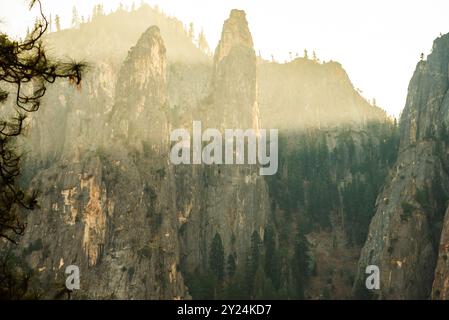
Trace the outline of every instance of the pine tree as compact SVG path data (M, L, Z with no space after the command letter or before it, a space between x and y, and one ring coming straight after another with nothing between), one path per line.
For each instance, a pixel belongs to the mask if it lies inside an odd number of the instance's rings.
M308 273L308 268L309 260L307 239L306 238L302 226L298 226L298 230L296 235L294 251L293 264L293 273L295 281L295 285L296 293L298 299L304 299L304 294L305 284L307 279Z
M251 251L250 256L252 260L252 271L254 271L255 272L260 261L260 251L261 241L260 236L257 230L255 230L252 235L251 238Z
M92 14L92 18L95 19L98 15L98 5L95 5L93 8Z
M207 54L211 53L210 52L210 49L205 36L204 33L203 29L202 29L198 36L198 46L200 50Z
M53 21L51 13L49 16L49 22L48 20L49 28L49 32L52 32L53 28Z
M226 271L228 278L233 278L236 272L236 264L235 259L233 254L229 254L227 260L227 269Z
M104 16L105 15L104 10L103 4L99 4L95 6L94 6L92 14L92 19L96 18L100 16Z
M59 15L56 15L55 18L55 23L56 31L60 31L61 30L60 19Z
M189 25L188 35L192 42L193 42L195 37L194 24L191 22Z
M265 230L263 243L264 245L265 253L264 258L265 256L264 263L265 263L264 268L265 274L271 281L274 286L278 289L279 281L279 271L277 267L278 263L277 258L276 248L275 237L274 229L269 225Z
M253 296L254 292L254 282L260 259L260 248L261 242L259 234L257 231L254 231L251 237L251 243L250 252L247 258L246 262L245 275L246 285L247 291L249 296Z
M78 12L75 6L73 6L72 11L72 22L71 24L72 28L78 28L80 24L80 20Z
M105 15L104 8L103 4L99 4L98 7L98 14L99 16L103 16Z
M216 277L219 282L221 282L224 278L224 251L221 237L219 233L216 233L212 242L210 251L209 264L211 270Z

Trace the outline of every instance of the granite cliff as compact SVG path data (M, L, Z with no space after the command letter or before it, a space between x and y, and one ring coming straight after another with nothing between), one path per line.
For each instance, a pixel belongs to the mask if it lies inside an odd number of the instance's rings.
M400 146L398 158L381 193L377 199L377 210L370 226L368 237L361 254L358 277L354 290L356 294L366 297L366 292L362 289L365 267L371 264L379 266L381 274L381 288L373 297L384 299L412 299L447 298L447 274L445 270L447 245L447 219L445 215L448 197L447 152L447 120L449 107L447 97L449 85L448 76L449 50L449 35L445 35L435 40L432 52L425 60L419 62L409 85L407 101L400 122Z
M52 298L63 290L65 266L72 264L80 267L82 289L75 298L107 298L184 299L190 296L181 273L192 274L208 269L209 247L215 234L221 234L226 255L234 256L238 268L250 245L250 237L254 230L263 234L268 204L267 188L256 166L172 166L169 161L169 129L183 122L172 117L176 101L186 101L191 97L176 92L170 101L166 49L158 27L153 26L146 30L131 49L118 71L106 63L99 63L87 78L80 93L62 86L54 88L45 99L55 107L38 115L30 123L32 139L29 148L36 152L29 162L35 165L31 188L41 191L39 211L29 217L27 233L18 249L27 263L37 268L43 297ZM223 37L216 54L215 73L205 78L209 99L196 109L191 110L190 117L218 128L258 128L256 60L244 12L233 10L223 29ZM249 42L240 42L241 32L249 34ZM177 64L171 64L176 71L187 67ZM245 112L247 117L234 117ZM201 99L194 96L192 104Z

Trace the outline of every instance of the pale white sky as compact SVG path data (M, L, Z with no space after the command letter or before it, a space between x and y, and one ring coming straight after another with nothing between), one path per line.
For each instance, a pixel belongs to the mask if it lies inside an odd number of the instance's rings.
M264 0L144 0L151 5L157 4L165 13L175 16L185 23L194 22L197 30L203 27L211 48L215 48L221 32L222 24L233 7L246 10L256 49L267 59L273 54L278 62L289 58L289 52L302 54L306 47L310 54L314 49L321 60L332 60L340 62L348 73L355 87L361 89L365 97L369 99L375 97L378 105L397 117L404 106L409 82L421 52L430 53L433 40L441 33L449 33L449 1L444 0ZM95 4L103 2L107 12L118 7L119 2L130 8L133 2L140 6L140 0L42 0L45 13L61 15L62 27L68 27L71 19L72 8L75 3L81 15L89 16ZM32 24L33 16L26 9L25 0L0 0L0 30L13 35L21 35L26 29L25 23Z

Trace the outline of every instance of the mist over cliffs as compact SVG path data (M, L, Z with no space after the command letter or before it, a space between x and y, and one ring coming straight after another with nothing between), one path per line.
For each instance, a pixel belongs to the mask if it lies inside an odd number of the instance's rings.
M38 298L65 298L65 266L74 264L80 268L81 290L72 292L73 299L254 299L447 298L447 220L448 178L446 172L448 61L448 36L438 38L427 60L419 62L409 87L409 94L399 125L379 107L363 98L339 63L299 57L285 63L267 61L256 55L245 12L233 9L223 24L221 38L213 55L194 42L182 23L147 5L130 12L122 10L106 15L99 15L76 28L49 33L45 40L57 55L69 55L87 60L90 67L79 89L61 83L49 88L41 110L30 118L28 136L22 142L27 155L23 182L39 193L40 210L26 214L28 229L17 247L3 245L2 250L12 250L20 264L33 270L32 290ZM201 121L205 128L279 129L279 169L275 176L259 176L259 165L174 165L169 162L170 131L177 127L191 129L192 121ZM367 265L378 265L381 271L381 289L373 293L364 288Z

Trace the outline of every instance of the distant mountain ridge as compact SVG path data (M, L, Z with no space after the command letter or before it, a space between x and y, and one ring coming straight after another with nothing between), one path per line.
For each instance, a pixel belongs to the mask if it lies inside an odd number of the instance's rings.
M80 24L78 28L69 28L47 34L48 47L58 56L69 56L76 59L99 61L107 61L119 63L124 59L129 49L136 43L140 36L150 25L158 25L167 46L167 58L170 63L181 61L191 63L212 61L207 55L194 44L182 22L175 18L166 15L158 9L144 4L132 12L119 9L112 13L96 15L90 21Z

